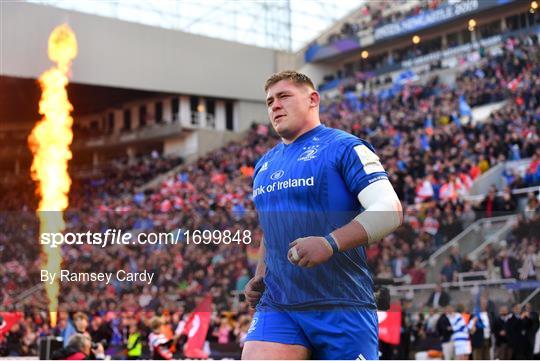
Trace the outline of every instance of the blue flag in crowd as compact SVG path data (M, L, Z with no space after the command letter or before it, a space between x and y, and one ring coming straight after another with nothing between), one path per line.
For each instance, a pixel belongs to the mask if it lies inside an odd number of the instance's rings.
M421 146L424 151L429 151L430 148L429 143L428 136L427 138L426 134L422 134L421 137Z
M401 144L402 137L400 132L398 132L394 137L394 145L397 149Z
M461 122L460 117L458 117L456 112L453 112L451 115L452 122L456 125L456 126L461 127Z
M478 69L475 71L475 75L476 77L481 79L485 77L485 73L480 69Z
M459 99L459 108L461 116L472 116L472 112L471 108L465 100L463 95L461 95Z
M427 117L425 120L424 124L424 128L426 129L431 128L433 128L433 119L432 121L431 117Z
M348 92L344 94L348 105L351 111L357 111L361 110L361 105L358 99L358 98L354 92Z
M410 69L409 69L400 73L396 78L394 82L395 83L401 85L414 81L418 79L418 77L414 71Z
M418 79L418 77L415 72L409 69L402 72L395 78L392 87L381 90L378 94L379 99L384 100L390 99L396 96L402 89L404 84L414 81Z

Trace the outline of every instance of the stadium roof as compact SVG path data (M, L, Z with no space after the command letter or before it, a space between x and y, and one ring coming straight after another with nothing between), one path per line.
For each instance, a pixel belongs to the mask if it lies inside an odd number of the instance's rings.
M364 0L203 0L151 0L82 1L78 0L28 0L32 2L47 5L161 27L180 30L187 32L269 48L290 51L297 51L335 22L362 4Z

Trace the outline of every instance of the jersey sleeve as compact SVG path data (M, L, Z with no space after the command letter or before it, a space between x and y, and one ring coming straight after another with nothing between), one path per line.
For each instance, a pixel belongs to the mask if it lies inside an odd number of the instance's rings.
M338 149L336 163L337 167L347 186L350 192L357 195L368 185L380 180L388 180L388 176L373 148L370 144L357 138L350 137L340 142Z

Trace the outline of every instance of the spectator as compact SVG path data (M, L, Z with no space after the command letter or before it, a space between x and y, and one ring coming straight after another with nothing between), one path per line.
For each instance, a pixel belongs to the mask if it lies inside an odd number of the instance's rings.
M24 331L20 324L15 324L9 331L5 337L5 343L7 350L7 356L22 356L23 352L22 347L22 340L24 333Z
M408 265L408 259L404 257L402 251L397 249L396 253L396 257L392 260L391 265L392 263L392 270L393 276L399 278L403 277L406 273L406 272Z
M537 269L540 265L540 256L536 252L536 248L534 244L530 244L526 247L526 251L522 254L521 258L521 262L522 266L520 270L519 278L522 280L528 280L535 281L537 278Z
M502 249L499 256L495 261L495 265L499 267L501 273L501 277L506 279L511 278L518 278L518 263L516 259L508 253L507 249Z
M450 302L450 295L443 289L441 284L440 283L436 285L435 289L431 294L426 303L426 307L441 308L445 308Z
M517 208L517 203L509 187L505 187L504 193L500 199L500 204L498 207L499 210L505 214L514 214Z
M537 212L539 211L540 207L538 199L535 195L533 192L529 193L527 199L527 203L524 209L524 215L526 219L532 219Z
M540 151L536 150L535 154L533 155L526 172L524 180L527 186L532 186L536 185L540 183Z
M451 249L451 252L450 256L452 260L452 263L457 272L462 272L462 258L460 254L458 245L454 245Z
M436 325L437 332L440 337L443 355L445 360L452 360L455 354L454 348L454 344L452 338L453 332L453 328L451 323L450 318L453 313L453 306L449 305L445 307L445 311L439 318Z
M490 188L487 195L485 197L481 202L479 206L479 211L483 213L483 217L493 217L495 216L497 211L499 211L499 201L497 198L496 193L496 189L494 188Z
M128 360L136 360L141 358L142 354L142 337L140 333L137 328L137 324L134 322L129 325L129 332L126 346L126 350L128 358Z
M85 335L81 333L76 333L70 337L66 347L56 351L52 356L52 360L84 360L91 359L91 356L95 356L95 359L104 359L103 350L92 349L92 342L89 336Z
M486 360L491 359L490 352L492 331L494 324L495 318L494 314L488 311L488 300L484 297L480 297L480 309L471 319L468 326L470 331L473 354L473 359L478 360Z
M241 275L237 278L236 283L236 290L241 292L242 291L243 291L246 285L249 281L249 275L247 269L243 269Z
M453 342L455 355L458 360L467 360L471 352L471 346L469 334L468 330L467 325L461 313L463 311L462 307L458 307L454 312L453 306L449 306L450 308L449 320L453 331L451 339Z
M460 220L463 226L463 228L466 228L474 222L476 218L476 216L471 203L469 202L464 202L463 209L463 210L460 215Z
M510 317L508 320L508 343L511 349L512 360L526 359L527 351L527 341L525 337L526 331L528 324L528 318L523 321L523 315L519 304L515 304L512 308L512 312Z
M437 324L441 315L438 311L439 309L437 308L429 307L428 316L426 317L424 329L427 335L430 336L437 336L438 338Z
M168 360L173 359L173 355L170 349L171 343L175 342L177 335L174 340L169 340L162 332L163 321L158 317L154 317L151 321L151 327L152 331L149 337L148 343L151 349L152 359L157 360Z
M451 256L447 256L444 260L444 264L442 268L440 273L442 282L453 282L457 277L457 270L455 265L454 264Z
M424 268L421 264L421 259L416 257L413 267L409 268L410 269L406 272L411 278L411 279L410 283L414 285L417 284L424 284L426 281L426 272Z
M221 344L226 344L230 342L230 337L233 330L230 326L229 322L226 318L222 318L219 324L219 326L217 330L217 342Z
M539 316L538 312L533 309L531 304L527 303L524 308L520 316L522 325L522 333L524 341L523 343L524 347L524 354L523 352L524 359L533 359L536 333L539 329Z
M500 309L499 316L494 320L493 331L495 338L495 358L502 360L508 360L513 359L513 348L510 344L510 335L512 323L511 319L514 315L508 311L508 306L504 305Z

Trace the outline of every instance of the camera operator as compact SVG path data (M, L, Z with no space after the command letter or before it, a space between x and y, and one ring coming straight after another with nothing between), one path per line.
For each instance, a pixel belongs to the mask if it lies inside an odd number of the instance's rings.
M101 339L99 343L92 339L92 335L88 332L89 321L88 317L85 313L81 312L76 312L73 316L73 324L75 329L76 335L81 335L85 336L90 340L91 344L91 352L88 356L88 359L104 359L105 348L104 343ZM72 339L70 337L69 341Z
M104 359L103 347L101 344L93 345L92 342L89 336L79 333L75 333L69 340L67 346L61 349L54 352L52 356L52 360L87 360L95 358L98 359ZM95 345L95 349L91 347Z

